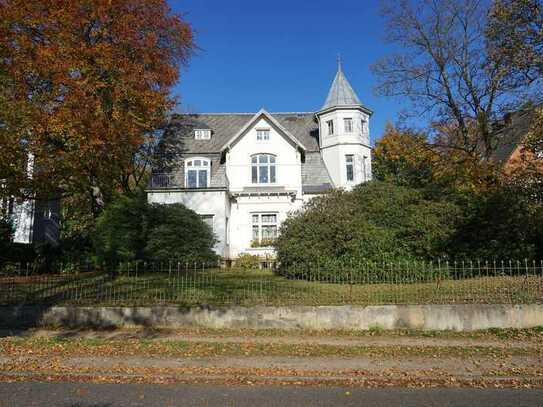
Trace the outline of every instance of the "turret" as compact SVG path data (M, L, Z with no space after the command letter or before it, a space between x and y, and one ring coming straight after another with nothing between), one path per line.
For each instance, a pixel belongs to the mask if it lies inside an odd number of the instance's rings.
M335 186L350 189L355 185L371 180L371 151L369 135L369 119L372 115L372 111L363 106L344 74L342 68L340 59L338 61L338 69L323 107L316 114L319 125L319 140L321 153Z

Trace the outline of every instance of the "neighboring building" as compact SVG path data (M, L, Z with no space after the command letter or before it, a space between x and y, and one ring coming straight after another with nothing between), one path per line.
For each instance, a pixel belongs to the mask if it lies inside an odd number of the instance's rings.
M348 188L371 179L371 151L369 133L369 119L372 112L361 103L339 66L324 106L317 113L270 113L263 109L256 113L177 114L172 117L167 133L180 152L166 173L155 170L148 191L148 202L164 204L181 203L198 213L211 225L218 240L215 251L226 260L235 260L241 253L274 256L270 244L277 235L279 227L291 211L299 209L311 198L332 188Z
M523 143L529 131L535 116L537 109L543 108L543 104L538 106L524 109L505 115L504 119L498 124L499 128L495 134L498 144L492 156L492 160L503 168L506 174L512 174L516 171L524 169L528 165L532 165L543 159L543 152L538 152L534 153L526 149Z
M48 200L24 199L13 197L8 199L0 200L0 211L7 215L12 222L14 228L13 243L30 244L49 244L56 247L59 243L60 223L60 202L58 199ZM28 176L32 176L34 163L32 157L25 163Z

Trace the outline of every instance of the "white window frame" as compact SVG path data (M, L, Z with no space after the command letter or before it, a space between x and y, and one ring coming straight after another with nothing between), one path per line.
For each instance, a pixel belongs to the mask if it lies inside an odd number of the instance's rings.
M345 161L346 181L349 182L354 182L355 180L355 156L352 154L346 154L345 157ZM352 179L349 179L349 167L351 171L350 174L352 175Z
M195 140L210 140L211 138L211 130L209 129L194 129L194 136Z
M264 240L275 240L278 236L279 227L278 216L278 212L251 212L251 240L260 243ZM265 227L275 227L274 237L263 237L263 231ZM272 216L276 219L273 221L264 221L263 218L267 216ZM257 236L255 236L255 226L257 229Z
M277 183L277 156L267 153L259 153L251 156L251 162L250 166L251 170L250 175L251 184L256 185L272 185ZM267 182L261 182L261 175L263 168L267 168L268 180ZM260 156L261 157L265 156L268 157L267 158L267 162L261 162ZM256 166L256 183L253 178L254 172ZM273 173L273 181L272 178L272 171Z
M193 189L209 188L210 182L211 164L211 160L207 158L201 157L191 157L185 161L185 187ZM189 186L189 171L196 171L196 186ZM200 171L204 171L202 170L206 170L206 185L202 186L200 181ZM197 161L201 161L199 165L197 165Z
M266 128L257 128L256 131L256 137L257 141L262 142L269 141L270 139L270 129Z
M326 122L328 133L329 136L334 135L334 121L332 118L331 120L327 120Z
M345 118L343 119L344 125L344 132L347 133L352 133L354 132L353 123L353 118L348 117L350 118Z

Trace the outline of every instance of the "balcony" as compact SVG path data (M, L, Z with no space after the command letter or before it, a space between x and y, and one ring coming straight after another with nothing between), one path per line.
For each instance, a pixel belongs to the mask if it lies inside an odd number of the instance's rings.
M182 187L181 178L175 174L169 173L155 173L151 175L150 186L151 189L156 189L177 188Z

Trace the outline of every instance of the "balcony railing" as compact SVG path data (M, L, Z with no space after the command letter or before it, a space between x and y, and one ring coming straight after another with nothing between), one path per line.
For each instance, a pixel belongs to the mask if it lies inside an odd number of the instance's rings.
M170 173L156 173L151 175L150 188L154 189L165 188L181 187L181 181L180 177Z

